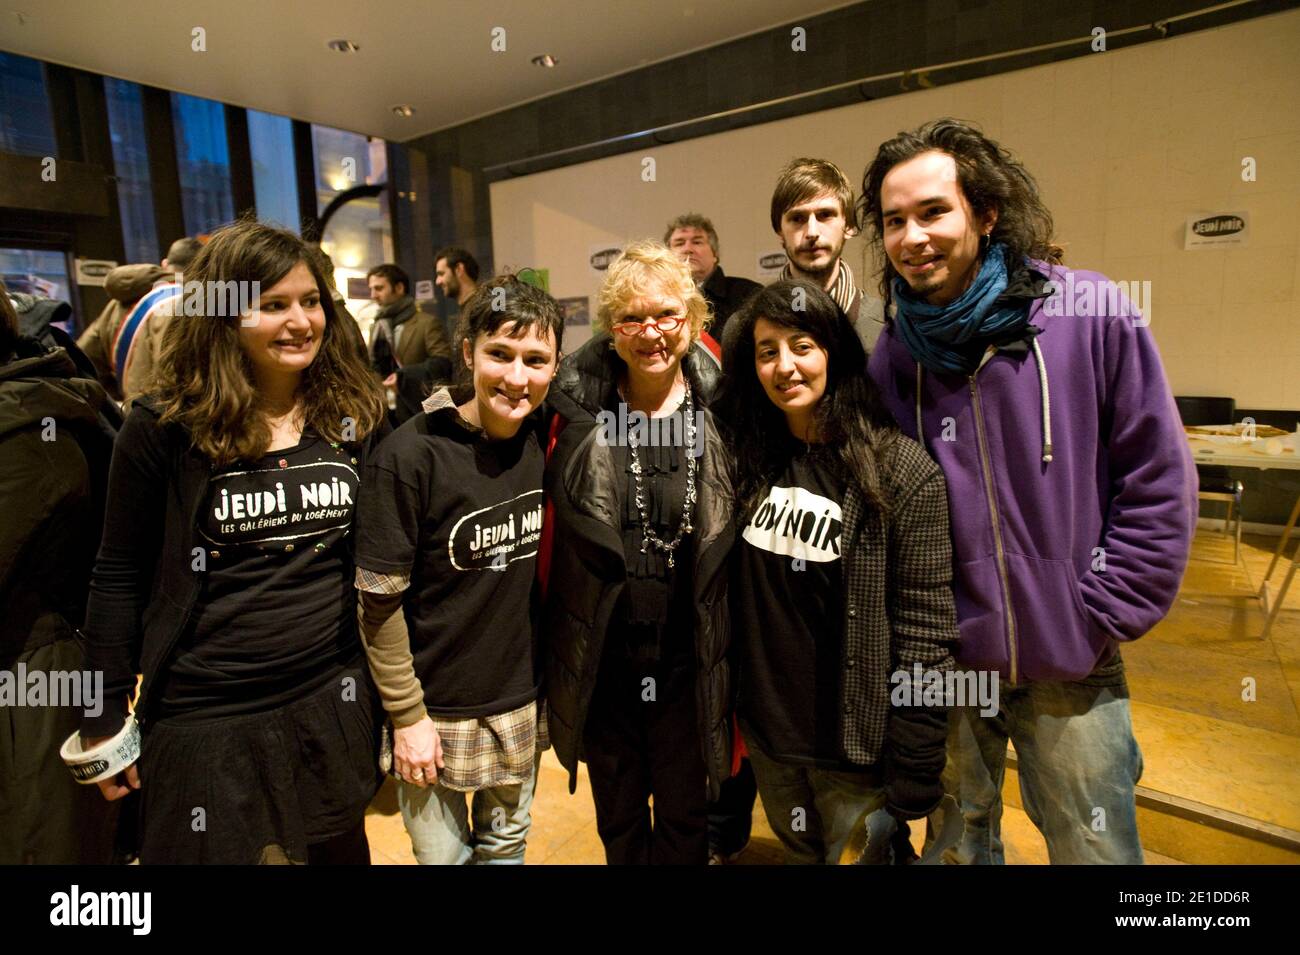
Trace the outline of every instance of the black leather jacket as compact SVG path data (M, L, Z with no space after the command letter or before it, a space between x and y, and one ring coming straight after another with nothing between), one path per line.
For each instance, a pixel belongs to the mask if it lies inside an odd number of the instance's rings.
M615 398L622 363L612 349L608 335L599 335L563 361L548 400L564 422L546 469L545 490L554 508L554 536L543 621L549 730L559 761L570 773L570 792L574 791L585 722L596 682L609 623L627 577L621 524L623 483L609 447L596 440L600 430L595 416ZM705 444L698 471L692 572L697 718L711 799L731 770L731 682L727 656L731 633L727 596L727 560L734 536L731 464L713 416L706 409L700 434ZM697 343L682 363L702 406L711 401L721 373L713 358Z

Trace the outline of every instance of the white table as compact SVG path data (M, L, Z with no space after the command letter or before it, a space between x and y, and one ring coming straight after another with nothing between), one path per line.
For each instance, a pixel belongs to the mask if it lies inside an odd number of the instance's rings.
M1252 442L1240 441L1229 444L1208 440L1189 434L1188 440L1195 462L1200 465L1253 468L1263 470L1275 469L1300 471L1300 454L1292 448L1284 448L1281 454L1269 454L1263 451L1266 441L1258 438ZM1300 497L1298 497L1273 555L1257 596L1267 617L1262 637L1267 638L1300 563L1300 544L1292 556L1276 598L1272 596L1270 588L1272 575L1279 562L1284 559L1285 550L1300 515Z

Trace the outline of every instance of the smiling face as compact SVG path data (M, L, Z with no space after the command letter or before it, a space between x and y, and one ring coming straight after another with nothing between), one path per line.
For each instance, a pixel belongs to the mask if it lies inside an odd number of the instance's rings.
M306 263L300 261L273 287L262 292L251 313L242 318L239 333L240 347L252 364L255 378L264 381L270 377L299 376L316 358L324 339L326 320L319 287Z
M694 227L683 227L674 230L668 241L669 248L689 264L694 279L697 283L705 280L712 273L718 261L710 243L708 235L704 230Z
M656 380L677 370L691 343L691 335L685 302L675 293L666 287L634 297L619 314L612 332L615 351L627 365L630 376ZM618 328L619 324L671 318L680 319L675 329L666 331L652 326L646 326L640 335L626 336Z
M825 285L828 278L833 275L847 238L850 233L844 209L839 199L831 193L825 193L789 208L783 213L780 221L783 246L794 268L811 279Z
M436 273L435 284L448 299L457 299L461 290L460 282L455 269L449 268L446 258L439 258L436 263L435 268ZM458 268L463 272L463 265Z
M990 210L982 219L975 215L960 188L954 157L942 152L929 150L891 168L882 181L881 202L884 249L894 269L905 279L912 293L934 305L946 305L960 296L978 275L981 236L991 232L998 216Z
M475 399L461 409L468 420L481 427L494 439L509 438L517 432L523 420L537 408L545 398L556 369L558 354L552 335L539 323L530 324L519 337L511 337L518 330L515 322L507 321L491 335L479 335L472 348L469 339L462 339L462 357L472 374Z
M792 433L802 437L807 436L809 423L816 408L825 393L828 379L828 354L808 332L775 323L765 318L759 318L754 325L755 371L768 399L785 414Z

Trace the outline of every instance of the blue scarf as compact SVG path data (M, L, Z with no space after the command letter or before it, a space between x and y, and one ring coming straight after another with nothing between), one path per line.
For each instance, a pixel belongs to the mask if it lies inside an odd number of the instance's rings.
M1028 309L1021 298L997 303L1009 285L1005 243L996 242L991 244L984 257L977 277L961 296L944 306L933 305L913 296L905 280L900 275L893 278L892 291L897 307L896 322L899 334L914 359L931 372L970 374L978 367L982 350L970 346L980 340L1005 338L1028 324Z

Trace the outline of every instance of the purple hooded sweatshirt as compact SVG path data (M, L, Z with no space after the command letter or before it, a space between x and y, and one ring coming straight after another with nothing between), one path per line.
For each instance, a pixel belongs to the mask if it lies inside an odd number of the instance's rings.
M1035 269L1057 283L1057 292L1030 305L1030 322L1043 330L1026 354L995 353L971 377L920 370L891 322L879 336L868 367L904 434L919 439L943 470L947 482L954 542L954 587L961 637L957 659L965 668L995 670L1012 683L1083 679L1119 642L1140 638L1169 611L1180 585L1197 517L1197 474L1153 338L1133 305L1099 274L1033 262Z

